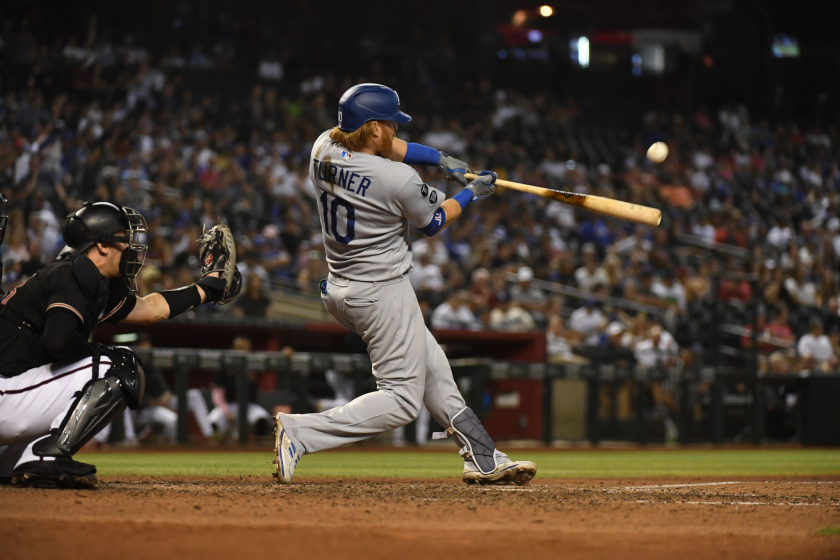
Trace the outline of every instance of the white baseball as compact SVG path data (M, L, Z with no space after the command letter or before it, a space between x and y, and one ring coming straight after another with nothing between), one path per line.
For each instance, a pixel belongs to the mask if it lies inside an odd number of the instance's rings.
M663 162L667 158L669 151L667 145L663 142L656 142L651 145L647 152L647 158L652 162L657 164Z

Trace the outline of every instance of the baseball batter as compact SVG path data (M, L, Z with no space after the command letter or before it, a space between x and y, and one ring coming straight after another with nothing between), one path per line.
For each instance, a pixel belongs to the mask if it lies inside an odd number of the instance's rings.
M71 458L127 406L135 410L143 398L145 381L142 365L130 349L87 342L95 326L103 322L151 323L176 316L207 301L226 303L235 298L241 288L241 277L236 270L232 235L226 226L216 226L204 234L199 242L203 277L194 285L141 297L134 295L137 274L143 264L147 247L141 240L147 229L145 219L137 211L105 202L89 203L69 217L62 235L67 245L58 258L4 297L0 305L0 482L23 486L87 488L97 485L96 468Z
M408 225L415 225L428 237L436 234L456 220L469 202L494 192L495 173L484 171L471 183L466 185L467 164L432 148L395 139L398 123L412 120L410 116L400 111L398 95L392 89L376 84L360 84L346 91L339 102L338 127L323 133L313 144L309 174L319 193L319 210L330 275L321 282L321 296L329 313L342 325L358 334L366 341L378 390L362 396L341 407L317 414L278 414L275 419L276 478L283 483L291 482L296 465L304 454L342 446L409 423L416 418L423 404L447 432L435 436L454 437L464 458L463 480L468 483L526 484L537 472L534 462L512 460L496 449L493 441L460 394L445 355L428 329L407 275L413 263ZM450 177L466 187L449 201L442 192L427 185L409 165L437 165Z

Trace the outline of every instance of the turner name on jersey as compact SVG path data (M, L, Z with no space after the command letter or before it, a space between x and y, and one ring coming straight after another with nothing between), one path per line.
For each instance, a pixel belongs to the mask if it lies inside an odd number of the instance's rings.
M365 197L368 189L371 184L371 179L367 177L343 168L329 162L323 162L313 157L313 172L317 178L321 180L359 195ZM348 152L342 152L343 155Z

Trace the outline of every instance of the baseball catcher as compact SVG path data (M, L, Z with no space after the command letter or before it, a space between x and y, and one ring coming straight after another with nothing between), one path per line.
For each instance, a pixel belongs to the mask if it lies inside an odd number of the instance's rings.
M230 229L220 224L205 232L200 240L201 277L194 285L138 297L136 277L144 262L147 249L143 239L148 227L144 218L135 210L105 202L88 203L68 217L63 233L66 246L55 260L5 296L0 303L0 482L23 486L85 488L96 486L96 467L73 460L72 456L127 406L135 410L143 397L145 380L141 362L130 349L87 342L95 326L103 322L152 323L177 316L207 301L222 305L235 299L241 288L241 277L236 267L234 245Z

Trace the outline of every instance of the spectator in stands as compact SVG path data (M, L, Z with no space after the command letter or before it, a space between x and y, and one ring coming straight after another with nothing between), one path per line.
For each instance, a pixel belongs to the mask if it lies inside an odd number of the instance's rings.
M758 323L759 328L758 345L760 356L760 366L763 371L767 370L767 361L770 355L777 352L780 348L785 349L792 349L796 340L788 323L788 312L786 306L782 306L772 321L767 324L764 312L760 312ZM752 325L746 325L745 333L741 340L741 346L748 349L752 347Z
M673 367L678 365L679 348L673 336L659 325L654 324L650 329L648 337L636 344L634 351L636 359L640 367L650 368L659 367Z
M469 306L470 300L469 293L465 291L452 291L446 301L435 309L432 315L431 321L433 329L450 329L473 330L480 330L481 324L472 311Z
M580 341L580 336L567 330L561 315L552 315L550 318L548 328L546 332L547 354L551 362L580 363L586 362L585 359L574 354L573 349L574 345Z
M654 282L652 289L653 293L663 301L669 308L673 307L680 313L686 312L686 296L685 291L681 283L676 279L672 270L666 268L660 272L658 281Z
M432 261L432 250L428 245L424 245L414 253L419 260L412 268L409 273L409 279L415 291L428 290L434 292L440 292L444 287L444 281L440 266Z
M818 318L812 318L810 325L810 331L806 334L802 336L797 344L797 352L801 358L797 369L802 370L809 370L828 371L838 364L838 357L831 339L824 334L824 329L822 320Z
M257 384L257 375L252 372L236 374L230 374L224 370L219 370L215 376L211 389L212 401L215 406L208 416L215 435L219 440L224 440L230 437L238 438L238 418L240 413L237 396L237 382L236 375L249 375L248 392L247 424L256 436L264 436L270 434L273 423L271 415L263 408L257 404L258 389ZM253 350L251 340L244 336L238 336L233 340L232 350L249 353Z
M646 368L670 368L678 365L679 357L679 347L671 334L666 331L659 325L653 325L650 329L648 338L638 343L634 353L639 367ZM679 413L679 408L674 397L676 388L671 381L655 381L650 384L652 399L657 413L663 421L667 443L675 442L678 437L678 429L672 417Z
M633 350L626 345L633 339L627 335L627 330L626 325L620 321L613 321L607 327L604 332L601 345L603 351L602 355L604 361L622 366L627 366L632 365L636 362Z
M578 288L588 291L593 291L599 286L611 286L610 279L603 267L598 266L597 255L597 249L593 243L586 243L583 248L583 259L584 265L575 271L575 282Z
M263 280L258 274L251 274L248 279L244 292L236 301L236 305L234 309L234 314L238 316L250 318L260 318L267 319L271 317L271 299L264 293Z
M692 268L692 273L685 282L685 292L687 302L707 302L711 295L711 287L710 270L708 264L703 262L696 269L696 273Z
M769 305L778 306L783 304L785 273L781 266L772 259L768 259L765 263L765 269L768 271L762 276L763 294L763 298Z
M490 315L490 328L499 331L520 332L533 330L536 326L534 319L526 310L519 306L517 302L512 300L506 292L503 291L496 294L497 307L493 309Z
M281 62L273 51L268 51L258 65L258 76L263 80L274 82L278 82L283 79L284 74L283 67Z
M790 220L786 217L781 219L771 227L767 234L767 242L771 245L779 249L783 249L787 247L791 240L793 234L790 225Z
M583 339L582 343L593 346L599 345L601 332L607 323L606 318L601 310L597 308L594 299L585 299L584 306L575 310L571 316L569 325L570 329L581 335Z
M545 324L545 315L547 308L547 299L543 291L532 285L534 274L532 268L523 266L518 268L516 275L516 279L517 283L511 288L510 295L513 300L523 309L530 313L537 324Z
M794 274L787 278L784 282L784 287L791 302L794 305L813 307L816 305L816 285L807 278L807 273L804 265L800 264L796 266Z
M603 268L609 280L606 286L608 294L615 297L620 297L623 291L623 285L624 281L623 274L623 264L617 254L613 253L608 253L604 260L604 264Z
M25 277L31 277L46 265L42 257L41 247L41 243L36 240L31 240L29 243L29 259L20 263L20 274Z
M752 289L749 282L745 280L738 280L730 278L722 278L720 286L720 299L725 302L731 305L736 306L740 309L745 309L746 305L752 300Z
M237 264L243 279L247 286L248 277L252 274L259 276L264 282L268 282L268 274L265 268L257 260L258 253L253 250L248 250L244 252L242 263L238 262Z
M637 281L629 281L625 283L624 298L656 307L666 307L666 305L653 291L653 274L648 270L643 270Z
M767 326L761 334L760 340L763 341L772 339L776 339L777 345L787 344L792 348L795 338L793 333L788 323L789 315L787 306L781 306L778 312L772 321ZM759 346L760 350L767 352L773 347L765 344L765 346Z
M471 281L469 289L472 301L477 309L481 310L482 313L488 310L495 303L495 299L490 281L490 274L488 270L480 267L475 269L471 275Z
M791 373L791 369L790 362L782 351L776 351L771 353L768 360L769 365L768 372L771 375L786 375Z

